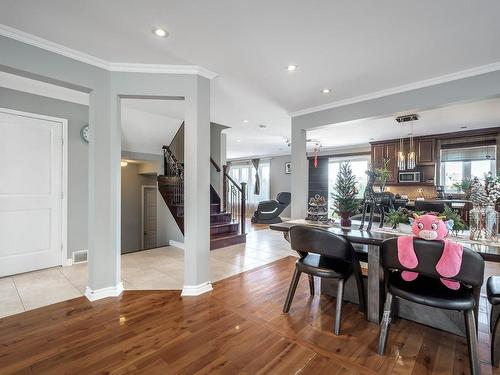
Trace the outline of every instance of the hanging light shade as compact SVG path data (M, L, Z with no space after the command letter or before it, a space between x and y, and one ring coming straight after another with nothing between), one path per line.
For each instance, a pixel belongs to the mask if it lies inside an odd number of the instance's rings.
M409 142L409 151L407 161L407 165L408 169L414 169L416 166L416 155L414 146L413 129L413 119L411 122L411 130Z
M397 164L398 170L405 170L406 168L406 159L404 151L404 148L403 137L400 137L399 144L399 150L397 156Z

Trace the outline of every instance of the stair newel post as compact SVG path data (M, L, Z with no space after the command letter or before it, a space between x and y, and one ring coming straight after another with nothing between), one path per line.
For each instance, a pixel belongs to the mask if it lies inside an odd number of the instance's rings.
M222 206L223 212L227 212L228 187L227 184L227 165L223 165L223 189Z
M242 181L241 186L241 234L245 234L246 212L246 191L247 183Z

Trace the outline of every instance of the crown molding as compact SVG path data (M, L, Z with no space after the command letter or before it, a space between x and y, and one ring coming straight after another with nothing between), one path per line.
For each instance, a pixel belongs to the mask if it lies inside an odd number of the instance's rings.
M500 70L500 62L496 62L494 63L472 68L436 77L399 86L362 95L321 105L307 108L300 110L288 113L291 117L295 117L316 112L339 107L379 98L391 95L397 94L444 83L475 76Z
M155 73L174 74L180 74L199 75L211 80L217 76L217 74L201 66L195 65L180 65L158 64L122 63L109 62L91 55L64 46L22 31L2 24L0 24L0 35L27 44L58 54L62 56L110 71L123 72Z
M154 64L123 63L110 63L108 70L118 72L128 72L151 73L181 74L199 75L211 80L217 76L217 74L203 67L195 65L176 65Z

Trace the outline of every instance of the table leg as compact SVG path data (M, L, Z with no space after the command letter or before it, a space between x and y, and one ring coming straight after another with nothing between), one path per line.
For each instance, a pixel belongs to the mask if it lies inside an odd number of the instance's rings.
M369 321L379 324L381 315L382 305L381 301L382 297L383 289L382 279L383 275L380 265L380 246L370 245L368 247L368 274L367 297L367 316Z

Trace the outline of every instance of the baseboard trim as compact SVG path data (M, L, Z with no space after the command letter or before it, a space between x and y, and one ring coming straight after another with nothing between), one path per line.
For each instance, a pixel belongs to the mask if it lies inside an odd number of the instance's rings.
M63 263L62 266L65 267L72 266L73 264L73 259L71 258L66 258L68 259L63 259Z
M86 288L85 295L88 300L92 302L101 299L111 297L116 297L120 295L124 290L123 284L121 281L119 284L113 287L109 287L96 290L92 290L91 288L87 286Z
M184 246L184 244L185 243L172 240L169 240L169 245L175 247L182 249L186 248Z
M186 285L184 285L181 294L181 296L196 296L209 292L213 290L212 285L210 281L197 285L192 286Z

